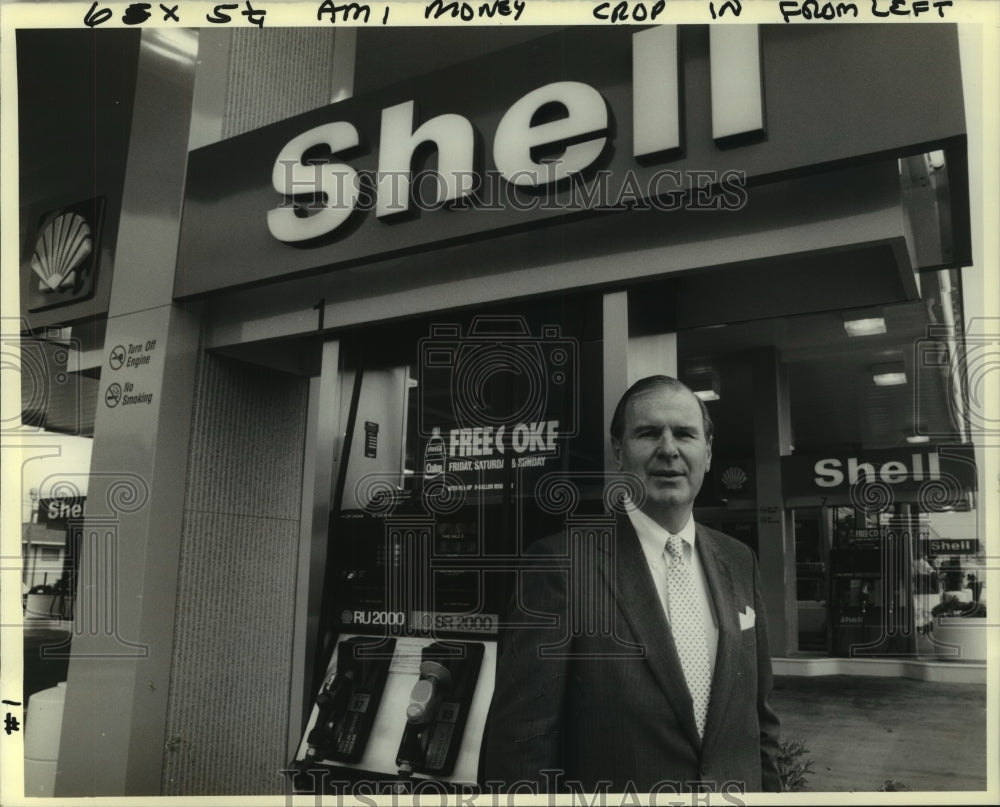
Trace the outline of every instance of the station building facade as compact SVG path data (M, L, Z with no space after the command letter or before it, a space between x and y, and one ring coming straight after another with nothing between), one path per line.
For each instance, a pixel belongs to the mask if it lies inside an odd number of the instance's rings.
M949 592L973 611L983 592L985 537L977 534L977 464L968 415L965 296L978 294L972 262L968 140L958 30L953 26L757 26L635 28L18 31L23 339L29 349L61 354L39 365L73 381L68 392L23 405L40 427L93 437L86 506L73 548L76 626L68 653L67 694L56 795L202 795L280 792L279 767L301 756L317 690L343 637L395 631L412 642L434 630L483 643L486 657L466 729L475 750L491 685L496 631L519 550L566 521L603 523L610 412L625 387L646 374L678 375L704 399L716 426L712 468L696 504L696 519L748 543L760 561L776 673L865 672L983 681L985 655L967 636L949 644L921 630ZM85 240L87 254L70 269L45 256L45 239ZM390 585L398 567L432 569L416 600ZM67 110L52 70L90 95ZM71 160L55 163L39 132L54 132ZM95 734L94 713L123 716Z

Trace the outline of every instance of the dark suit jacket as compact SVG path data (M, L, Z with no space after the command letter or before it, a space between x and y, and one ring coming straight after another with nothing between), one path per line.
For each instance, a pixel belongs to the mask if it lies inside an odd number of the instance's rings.
M578 781L588 793L610 786L609 792L687 792L703 781L714 791L779 791L780 781L775 764L780 723L768 703L772 678L760 581L755 556L744 544L698 524L696 544L716 611L720 637L703 742L698 737L691 700L663 611L637 536L627 516L618 515L614 534L590 553L582 552L579 534L561 535L539 541L530 548L524 567L548 567L523 573L512 598L511 621L523 623L505 628L500 638L496 684L487 731L482 770L484 781L533 782L541 792L566 789L568 782ZM739 614L749 607L755 612L755 624L742 628Z

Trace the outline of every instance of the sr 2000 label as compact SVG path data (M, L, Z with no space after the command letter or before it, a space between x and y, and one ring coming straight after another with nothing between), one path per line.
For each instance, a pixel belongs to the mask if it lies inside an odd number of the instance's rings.
M412 624L415 629L421 631L451 631L468 633L497 634L499 618L497 614L478 613L474 614L413 611L412 616Z

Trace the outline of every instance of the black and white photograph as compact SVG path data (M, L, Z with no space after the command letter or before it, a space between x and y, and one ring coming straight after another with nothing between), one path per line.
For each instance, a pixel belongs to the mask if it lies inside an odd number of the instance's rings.
M0 569L0 804L88 804L433 805L997 804L1000 799L1000 601L1000 6L969 0L652 0L462 0L7 3L0 8L2 131L2 558Z

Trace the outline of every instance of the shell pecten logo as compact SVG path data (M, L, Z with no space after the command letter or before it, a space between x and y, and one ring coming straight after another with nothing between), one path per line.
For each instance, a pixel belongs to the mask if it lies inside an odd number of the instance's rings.
M65 213L56 217L45 226L38 236L30 263L32 269L39 278L38 291L47 294L75 286L76 272L94 249L91 229L84 217L76 213Z
M721 480L725 488L729 491L740 491L748 480L748 476L744 470L736 466L733 466L726 469L722 475Z
M31 206L24 215L37 223L27 232L21 259L21 286L27 311L34 312L89 300L94 295L99 267L100 245L100 233L105 197L97 197L88 200L47 209Z

